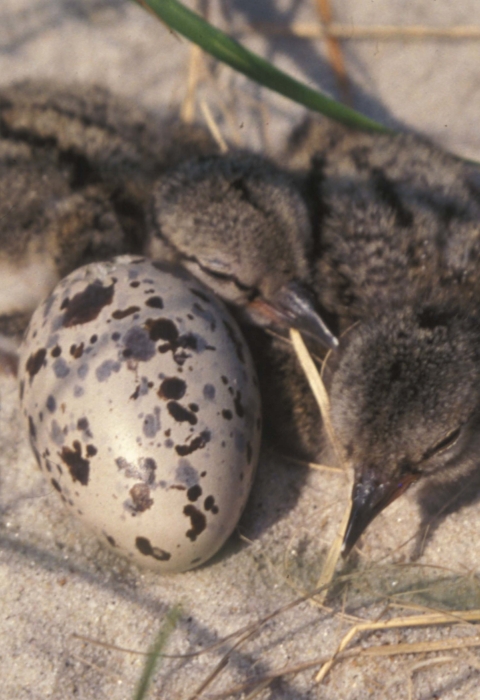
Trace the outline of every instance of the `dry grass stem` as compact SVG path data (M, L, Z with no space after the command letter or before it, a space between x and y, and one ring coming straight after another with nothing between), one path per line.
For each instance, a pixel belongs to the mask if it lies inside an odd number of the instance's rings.
M261 683L250 693L245 697L245 700L252 700L256 697L265 689L271 684L273 679L266 679Z
M356 625L352 627L342 640L335 653L322 667L314 679L319 683L324 679L340 655L356 635L363 632L411 627L444 625L445 624L458 624L459 622L480 621L480 609L471 611L459 611L454 613L454 620L451 613L437 613L415 616L403 617L381 622L369 622ZM418 653L422 651L434 651L460 647L425 648L431 645L440 644L449 640L440 640L436 642L429 642L414 644L388 645L381 647L389 650L408 647L412 651L399 651L390 653ZM379 652L375 654L366 648L365 655L388 655L388 653ZM469 646L480 646L480 637L475 637L477 643ZM370 647L371 650L378 647ZM420 650L419 646L423 645Z
M257 626L255 625L253 629L249 629L222 657L213 670L188 699L189 700L196 700L201 697L203 692L218 676L228 664L230 658L234 651L241 647L249 639L257 632Z
M103 676L107 677L113 680L118 684L123 683L122 679L119 675L109 671L106 669L76 654L69 654L70 658L74 659L86 666L96 670Z
M299 332L294 329L290 329L290 337L297 356L319 406L326 432L338 458L341 464L340 452L336 444L334 433L330 420L330 408L328 395L322 380ZM343 541L346 530L351 509L351 499L349 499L337 534L331 546L317 586L319 588L326 586L332 581L335 570L341 555ZM327 586L317 599L321 604L325 600L328 590ZM349 492L351 492L351 485L352 477L349 473Z
M71 637L95 646L98 646L110 650L135 655L145 656L149 656L152 654L149 652L141 651L123 647L91 638L77 633L72 633Z
M222 135L218 126L216 122L206 101L202 99L200 102L200 107L206 123L209 130L211 134L218 146L220 150L223 154L228 152L228 146Z
M225 121L229 129L229 139L234 142L236 146L241 147L243 143L241 128L230 105L226 101L218 91L216 88L215 95L215 104L222 114ZM216 85L216 81L210 73L208 76L212 83Z
M412 665L409 669L408 684L408 700L413 700L413 674L418 671L435 665L439 665L452 662L456 660L455 657L449 656L442 656L434 658L425 660Z
M396 40L435 39L476 40L480 39L480 27L464 25L449 27L403 26L364 26L344 25L340 23L331 23L325 27L312 23L294 23L290 25L273 25L269 23L252 23L246 30L255 30L266 34L278 36L291 36L308 39L319 39L327 41L331 38L361 40Z
M195 118L195 109L197 88L200 81L200 76L203 66L203 62L202 49L195 44L191 44L188 72L187 87L186 95L180 110L180 114L181 120L187 124L192 124Z
M430 642L390 645L377 645L366 648L358 646L340 653L336 660L340 661L365 657L371 658L376 657L384 657L407 654L414 654L434 652L438 651L474 648L480 646L480 636L466 638L451 638ZM285 666L271 671L258 678L247 679L244 683L233 686L224 692L209 695L210 698L228 698L235 694L246 691L254 685L256 687L264 687L276 679L308 670L325 661L327 657L325 655L308 661ZM435 663L446 663L451 657L443 657L424 661L415 665L414 671Z
M331 472L332 473L344 474L344 470L340 467L335 467L327 465L311 462L288 456L288 461L299 465L300 466L307 467L315 470Z
M343 517L335 538L330 548L320 576L317 583L317 588L321 588L331 583L339 560L341 556L343 542L351 510L351 498L346 506ZM328 593L328 588L325 588L317 599L321 603L323 603Z
M335 451L337 457L341 464L340 453L337 447L336 441L330 419L330 407L328 395L319 373L307 349L300 333L291 327L290 332L290 338L298 359L305 374L319 407L327 435Z
M334 73L337 79L340 93L344 102L351 107L352 99L349 80L343 56L341 45L338 39L330 34L329 28L332 23L332 16L330 0L314 0L326 34L325 41L326 41L328 57Z

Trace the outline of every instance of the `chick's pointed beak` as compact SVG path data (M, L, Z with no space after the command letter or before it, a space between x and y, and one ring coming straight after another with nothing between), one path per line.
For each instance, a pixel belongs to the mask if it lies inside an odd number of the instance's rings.
M250 309L254 314L259 315L268 322L285 327L291 327L314 338L329 349L334 349L338 347L338 340L331 332L315 309L312 296L309 291L296 281L292 281L282 286L271 299L267 300L262 297L257 297L250 305Z
M409 486L419 478L419 474L412 472L408 472L400 476L382 480L382 476L372 471L365 471L355 478L352 497L352 507L342 547L342 557L347 557L355 544L371 522L381 511L405 492Z

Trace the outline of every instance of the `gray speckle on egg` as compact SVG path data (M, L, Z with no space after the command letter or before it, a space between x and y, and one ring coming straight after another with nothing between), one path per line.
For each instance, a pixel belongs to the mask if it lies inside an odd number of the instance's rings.
M216 552L234 529L249 494L260 445L260 402L250 353L234 320L210 291L181 269L159 266L140 258L124 256L107 263L95 263L79 269L60 282L54 292L34 313L21 349L20 378L22 408L37 462L61 500L109 545L132 560L162 572L187 570L204 562Z

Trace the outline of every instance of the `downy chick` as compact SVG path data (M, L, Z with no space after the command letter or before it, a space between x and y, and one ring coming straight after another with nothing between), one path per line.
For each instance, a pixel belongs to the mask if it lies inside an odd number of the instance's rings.
M243 152L228 155L207 157L191 160L166 173L155 185L152 213L152 235L146 253L154 258L167 258L183 265L228 303L237 308L243 317L260 326L273 324L281 328L292 326L305 332L328 347L336 347L337 342L319 314L309 287L311 281L310 270L311 229L306 205L293 177L262 157Z
M162 124L130 102L112 96L106 89L89 86L63 87L45 82L26 82L0 89L0 272L2 280L2 294L0 298L0 333L9 336L21 334L32 311L58 280L79 265L125 252L138 252L143 246L145 234L145 211L154 179L168 166L180 158L217 150L206 130L193 128L186 130L171 119Z
M313 156L306 180L314 223L314 286L319 304L333 314L335 331L348 329L327 364L332 423L346 463L354 469L353 507L344 543L346 555L373 518L417 479L436 474L436 482L453 482L478 467L480 403L479 383L480 375L480 288L478 278L480 251L480 180L478 170L414 135L378 135L358 133L316 122L294 134L290 161L304 168L307 150ZM303 431L313 456L322 448L319 430L316 449L308 419L313 410L309 399L302 416L297 408L297 424L307 426Z

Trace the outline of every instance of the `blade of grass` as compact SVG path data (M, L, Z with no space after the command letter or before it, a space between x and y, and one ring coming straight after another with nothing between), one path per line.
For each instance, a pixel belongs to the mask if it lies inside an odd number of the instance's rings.
M159 658L164 647L168 639L173 631L180 616L180 609L177 606L167 613L166 619L159 632L151 648L134 696L134 700L142 700L145 698Z
M175 0L135 0L142 6L151 10L165 23L174 30L187 38L224 63L258 83L300 104L351 127L386 133L390 131L381 124L330 98L298 81L247 49L227 35Z

